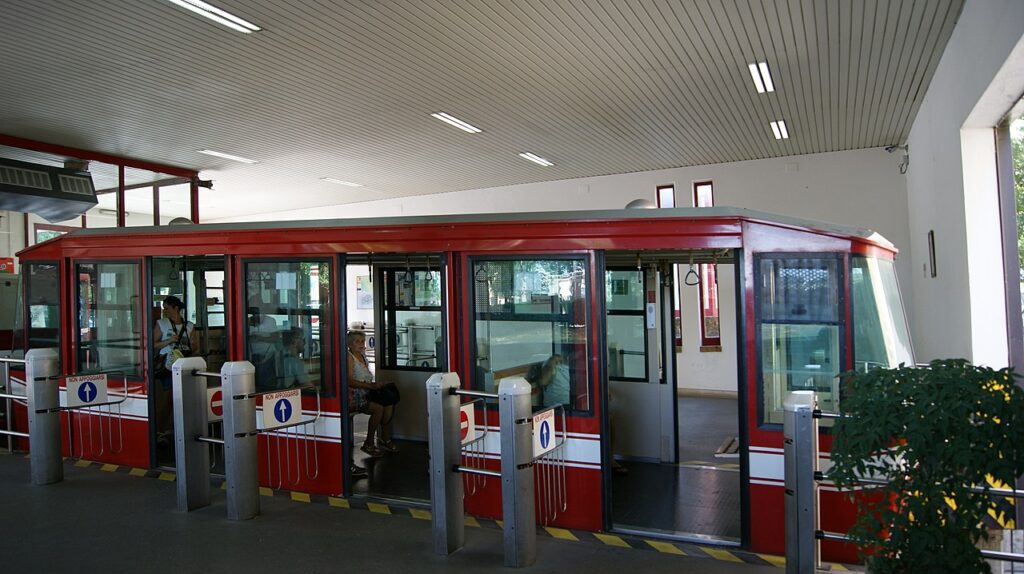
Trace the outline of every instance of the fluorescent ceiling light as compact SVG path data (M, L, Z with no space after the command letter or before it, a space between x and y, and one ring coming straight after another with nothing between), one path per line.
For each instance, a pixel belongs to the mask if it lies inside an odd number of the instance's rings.
M482 130L466 122L444 112L437 112L430 115L434 117L469 133L480 133Z
M775 91L774 85L767 62L759 62L755 63L751 63L748 67L758 93L773 92Z
M517 154L521 157L530 161L546 167L554 165L553 162L529 152L524 152Z
M231 160L243 163L252 164L258 163L258 161L238 156L216 151L210 150L198 150L199 153Z
M774 135L776 139L788 139L789 137L788 131L784 120L779 120L770 122L771 127Z
M261 28L243 19L200 0L168 0L171 2L217 23L243 33L260 32Z
M329 177L322 177L321 180L323 181L351 187L362 187L362 184L350 182Z

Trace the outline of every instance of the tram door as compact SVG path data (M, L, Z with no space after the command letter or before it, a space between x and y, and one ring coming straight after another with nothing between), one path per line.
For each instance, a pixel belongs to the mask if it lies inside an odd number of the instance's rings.
M650 251L606 254L605 303L611 451L615 459L607 473L611 500L611 527L617 531L732 544L740 543L739 422L735 341L734 288L731 256L725 253ZM724 338L719 328L723 314L731 323ZM709 291L717 298L708 301Z
M370 429L371 417L364 412L352 416L353 471L352 493L376 498L426 501L430 499L427 447L426 392L425 381L446 366L446 350L444 332L446 321L444 260L439 254L373 254L372 257L349 253L346 257L347 295L345 313L348 333L363 333L358 339L365 342L359 358L347 353L342 365L358 362L349 372L357 376L366 366L376 382L393 384L399 391L399 403L387 406L381 427Z
M151 261L151 309L150 334L152 338L165 315L163 310L168 299L172 296L182 303L181 318L194 325L195 347L207 363L208 370L218 372L227 359L228 339L226 315L225 258L221 256L199 257L154 257ZM169 376L159 367L166 364L166 356L153 351L151 342L150 392L153 439L154 466L173 466L175 461L172 420L172 403Z

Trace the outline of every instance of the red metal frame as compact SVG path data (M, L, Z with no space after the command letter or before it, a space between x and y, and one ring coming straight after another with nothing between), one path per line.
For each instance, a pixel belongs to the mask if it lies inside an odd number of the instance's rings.
M574 254L585 256L592 274L586 288L597 294L597 250L696 249L743 249L743 265L735 270L743 282L743 328L738 335L744 360L739 390L749 408L745 411L742 466L751 448L782 452L781 429L760 425L753 282L755 253L802 252L862 253L892 259L896 252L883 242L747 216L678 217L658 215L644 218L456 222L439 219L428 222L362 225L358 222L325 222L311 226L207 226L147 229L106 229L64 236L54 241L30 247L18 254L26 260L63 260L61 294L66 325L76 325L76 305L70 289L77 260L142 260L152 256L225 255L229 357L245 357L241 335L244 324L244 262L250 259L331 256L337 301L331 328L340 346L345 326L337 319L343 307L339 253L442 253L446 259L447 334L449 367L464 374L473 372L470 362L471 329L468 266L470 256ZM746 546L758 552L782 552L782 485L751 481L745 484L745 525L751 532ZM594 347L601 334L600 302L591 297L589 308L588 377L591 411L569 417L570 432L598 436L605 442L600 423L606 400L600 375L605 353ZM576 509L560 516L555 525L598 530L604 526L601 510L605 471L584 466L569 468L568 479ZM317 446L324 460L337 467L318 482L302 482L308 492L339 493L349 447L325 443ZM500 489L493 484L466 500L471 511L494 516L500 511ZM76 358L71 337L61 335L67 372ZM335 381L342 380L343 353L335 353ZM337 398L324 404L338 414L344 390L339 387ZM850 342L852 325L846 305L846 340ZM828 435L822 435L822 448L830 446ZM849 365L853 357L847 344L846 360ZM98 255L117 252L117 258ZM849 254L842 258L848 268ZM148 329L143 340L148 345Z

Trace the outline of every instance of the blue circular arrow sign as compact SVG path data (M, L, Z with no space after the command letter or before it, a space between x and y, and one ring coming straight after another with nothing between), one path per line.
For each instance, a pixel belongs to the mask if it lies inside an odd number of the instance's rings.
M78 387L77 393L80 400L84 403L89 403L96 399L97 395L97 389L95 384L89 381L86 381Z
M544 420L541 425L540 432L540 443L542 448L547 449L550 442L551 437L550 426L548 420Z
M277 421L281 423L285 423L290 419L292 411L292 405L288 399L279 399L274 406L273 412Z

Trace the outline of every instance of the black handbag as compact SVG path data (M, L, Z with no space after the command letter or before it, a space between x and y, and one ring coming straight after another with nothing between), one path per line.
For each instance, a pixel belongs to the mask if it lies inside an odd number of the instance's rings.
M382 387L377 389L371 389L368 394L369 401L385 406L389 406L397 404L400 400L400 391L394 383L389 383Z

